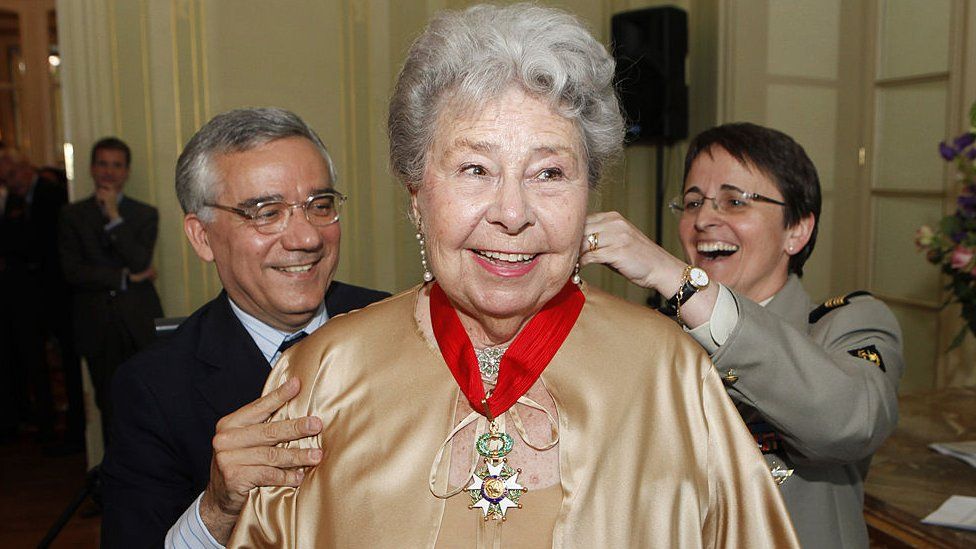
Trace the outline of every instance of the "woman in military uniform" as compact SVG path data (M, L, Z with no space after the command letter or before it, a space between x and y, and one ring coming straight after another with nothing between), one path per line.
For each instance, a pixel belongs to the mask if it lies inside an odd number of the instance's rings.
M856 292L820 305L812 303L801 282L803 265L813 251L821 205L820 186L815 168L801 146L782 132L747 123L718 126L699 134L688 146L682 194L669 205L679 217L679 233L687 263L668 254L616 212L589 215L581 248L581 264L606 263L637 284L671 297L666 306L697 342L707 350L764 455L784 497L803 547L868 547L868 537L862 513L864 479L871 456L894 429L897 421L897 387L904 368L901 331L889 308L865 292Z

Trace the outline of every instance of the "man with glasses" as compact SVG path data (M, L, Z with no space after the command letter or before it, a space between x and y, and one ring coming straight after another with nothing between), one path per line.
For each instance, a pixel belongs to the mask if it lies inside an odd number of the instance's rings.
M782 132L741 122L708 129L689 143L682 194L671 201L687 263L663 250L617 213L597 213L588 218L585 241L581 245L581 264L607 263L633 282L670 298L666 307L710 355L778 484L803 547L868 547L868 537L862 514L863 482L872 455L893 430L897 420L897 389L904 367L899 324L884 303L860 291L819 304L812 303L801 282L804 264L814 249L821 206L820 185L815 168L801 146Z
M103 465L105 507L102 534L103 544L110 547L161 546L216 547L227 540L250 488L257 486L295 486L302 480L304 467L316 464L322 455L310 451L273 448L277 443L317 435L322 421L311 417L285 422L263 422L300 390L291 383L259 399L265 380L281 353L326 322L329 317L362 307L389 294L332 281L339 257L341 207L346 198L335 189L336 173L321 139L295 114L279 109L240 109L216 116L192 137L177 162L176 191L185 215L183 229L199 258L214 263L225 291L191 315L173 336L122 366L115 380L117 419L114 426L116 439Z

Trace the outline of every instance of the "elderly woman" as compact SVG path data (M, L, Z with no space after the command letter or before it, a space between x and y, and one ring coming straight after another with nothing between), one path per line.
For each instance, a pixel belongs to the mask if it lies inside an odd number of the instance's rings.
M868 547L868 538L862 514L863 480L872 454L893 430L897 420L897 387L904 367L899 326L886 305L861 291L814 305L801 285L802 268L814 249L821 203L818 173L801 146L781 132L745 122L714 127L692 139L686 156L683 192L670 203L679 218L679 234L686 258L703 272L690 274L685 264L653 243L616 213L592 214L585 228L591 242L583 242L581 263L607 263L634 282L671 298L671 309L711 357L778 479L803 547ZM700 288L691 274L704 274Z
M557 10L521 5L503 8L484 6L439 15L412 46L393 95L389 119L392 167L409 191L426 283L357 313L337 318L285 355L270 377L266 391L298 376L303 390L277 417L322 416L322 435L293 444L325 452L320 465L307 471L301 487L252 490L230 545L298 547L788 547L797 544L774 482L704 352L673 323L655 312L616 299L581 282L576 271L589 194L607 162L620 152L623 126L612 84L613 60L573 17Z

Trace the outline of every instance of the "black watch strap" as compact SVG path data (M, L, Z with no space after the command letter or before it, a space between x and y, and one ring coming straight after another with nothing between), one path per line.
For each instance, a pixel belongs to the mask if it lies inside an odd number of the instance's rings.
M665 309L672 314L677 311L679 306L685 304L698 290L698 288L692 284L690 280L686 280L681 289L672 296L666 303ZM679 295L682 297L679 303Z

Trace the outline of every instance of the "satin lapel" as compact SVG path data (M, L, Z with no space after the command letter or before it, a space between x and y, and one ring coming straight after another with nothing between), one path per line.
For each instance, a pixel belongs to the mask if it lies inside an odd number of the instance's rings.
M795 327L805 333L809 331L808 313L812 308L809 297L804 289L800 280L796 275L790 275L786 284L767 305L766 309L782 317Z
M232 311L226 293L222 292L210 313L201 322L199 343L196 352L196 357L209 366L202 370L195 386L220 418L259 397L271 368L255 343Z

